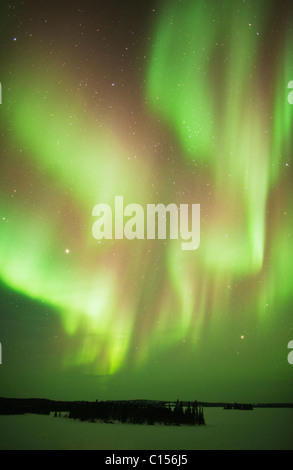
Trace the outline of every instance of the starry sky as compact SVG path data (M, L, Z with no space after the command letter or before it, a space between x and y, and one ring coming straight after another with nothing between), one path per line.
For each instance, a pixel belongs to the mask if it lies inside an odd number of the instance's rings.
M293 106L289 101L288 83L293 79L293 6L291 1L258 0L179 0L138 2L133 0L2 1L0 8L0 80L3 88L0 109L0 341L3 349L0 370L0 396L79 400L149 398L218 401L293 402L293 367L288 362L288 342L293 340L292 299L293 278L292 257L293 212L292 193ZM201 204L201 244L197 251L181 251L181 240L95 240L92 234L94 205L104 203L114 208L115 196L123 196L125 204Z

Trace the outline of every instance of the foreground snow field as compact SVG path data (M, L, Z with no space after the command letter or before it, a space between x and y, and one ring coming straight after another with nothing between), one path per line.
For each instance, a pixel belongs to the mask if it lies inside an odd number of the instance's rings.
M219 408L205 408L204 412L207 425L193 427L181 426L177 427L161 426L147 426L120 424L91 423L74 421L67 418L55 418L51 416L30 415L14 416L0 416L0 450L11 449L50 449L131 450L160 450L249 449L278 449L293 450L293 409L257 409L253 411L225 411Z

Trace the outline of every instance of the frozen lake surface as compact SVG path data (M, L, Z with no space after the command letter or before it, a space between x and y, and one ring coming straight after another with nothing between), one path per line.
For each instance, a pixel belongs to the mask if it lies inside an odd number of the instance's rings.
M78 450L82 449L99 450L210 450L255 449L259 450L268 449L276 449L293 450L293 409L257 409L253 411L225 411L219 408L205 408L204 412L207 425L191 427L185 426L147 426L124 424L111 424L80 422L65 418L55 418L51 416L31 415L9 416L0 416L0 450L21 449Z

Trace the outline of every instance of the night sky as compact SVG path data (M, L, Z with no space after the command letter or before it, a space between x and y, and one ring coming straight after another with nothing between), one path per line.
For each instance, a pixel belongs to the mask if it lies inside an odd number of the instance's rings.
M139 2L134 0L0 1L0 80L3 88L0 111L0 340L3 349L0 370L0 397L43 397L63 400L136 399L277 402L293 402L293 366L288 363L288 343L293 339L292 303L293 277L292 240L293 233L292 164L293 134L293 106L289 101L288 83L293 79L293 1L249 0L164 0ZM201 204L201 245L196 251L182 251L180 240L96 240L92 235L94 205L104 203L114 208L115 196L123 196L125 204Z

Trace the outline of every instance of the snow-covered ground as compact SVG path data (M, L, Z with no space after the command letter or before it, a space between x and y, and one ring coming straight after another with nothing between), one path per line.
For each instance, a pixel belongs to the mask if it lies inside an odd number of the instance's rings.
M248 449L284 449L293 450L293 409L257 409L253 411L225 411L219 408L204 408L207 425L201 427L142 426L138 425L91 423L74 421L67 418L55 418L51 416L30 415L16 416L0 416L0 449L59 449L142 450L159 450Z

